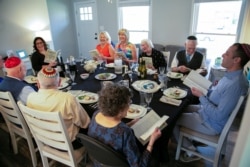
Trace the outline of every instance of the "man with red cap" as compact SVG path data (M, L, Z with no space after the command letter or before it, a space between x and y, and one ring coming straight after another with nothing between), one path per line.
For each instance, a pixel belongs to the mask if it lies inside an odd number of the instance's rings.
M207 94L203 94L198 88L191 88L192 94L198 97L201 105L191 105L186 108L187 113L183 113L178 120L175 127L174 131L174 135L177 140L179 136L179 127L182 126L204 134L211 135L217 135L221 133L231 113L237 104L238 100L242 95L246 95L248 90L249 84L246 78L243 73L243 69L245 64L249 61L250 55L250 44L245 44L235 43L227 49L227 50L222 56L222 67L226 68L227 71L222 79L221 79L213 90L209 90ZM200 159L197 157L188 152L183 153L179 159L184 162L189 162ZM192 150L197 151L197 149L189 139L183 139L183 145L188 148ZM204 147L198 149L203 153L202 149L205 150Z
M26 103L28 94L35 91L29 84L23 81L23 80L26 75L26 69L25 65L21 60L20 58L16 57L9 57L5 62L4 64L7 74L4 78L2 82L0 84L0 91L7 91L11 92L12 95L16 102L17 101L22 101L25 105Z

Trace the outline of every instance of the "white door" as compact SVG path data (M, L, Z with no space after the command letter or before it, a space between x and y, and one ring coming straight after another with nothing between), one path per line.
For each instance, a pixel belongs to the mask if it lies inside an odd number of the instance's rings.
M89 55L89 51L95 48L98 42L98 24L97 17L96 2L90 1L92 2L78 2L74 3L75 12L76 28L78 41L79 55L79 56L83 56L89 59L93 58Z

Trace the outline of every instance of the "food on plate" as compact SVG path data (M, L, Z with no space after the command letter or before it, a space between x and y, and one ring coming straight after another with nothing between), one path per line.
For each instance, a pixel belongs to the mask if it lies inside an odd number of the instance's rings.
M95 100L95 96L93 95L82 95L78 97L79 100L90 101Z
M141 110L130 108L129 108L128 112L131 113L139 113L140 111Z
M181 93L180 90L176 89L170 93L172 96L179 97Z
M181 75L181 73L176 73L175 77L180 77Z
M104 80L109 78L110 76L110 74L108 73L105 73L101 74L97 77L100 77L98 78Z
M31 81L36 82L37 80L37 78L35 77L31 77Z
M154 84L152 83L146 83L148 84L144 84L143 87L143 88L147 90L148 89L153 89L154 88Z

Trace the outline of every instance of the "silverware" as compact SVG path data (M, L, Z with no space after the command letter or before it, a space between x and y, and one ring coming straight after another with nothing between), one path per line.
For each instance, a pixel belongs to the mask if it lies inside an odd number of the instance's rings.
M97 103L94 103L89 105L92 109L97 109L98 108L98 104Z

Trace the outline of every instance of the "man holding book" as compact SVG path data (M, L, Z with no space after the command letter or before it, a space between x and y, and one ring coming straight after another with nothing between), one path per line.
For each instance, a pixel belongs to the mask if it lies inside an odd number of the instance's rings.
M178 72L185 73L183 74L189 73L190 70L205 69L205 56L200 53L201 52L196 51L197 43L197 38L194 36L188 36L186 41L185 44L185 50L181 50L177 52L171 64L171 70L174 72ZM208 73L206 72L208 71L204 70L200 73L205 76Z
M227 71L224 76L219 82L213 90L208 90L208 94L204 94L199 88L193 87L191 89L193 95L198 97L201 105L192 105L188 106L185 113L183 113L177 122L174 131L174 135L177 140L179 136L179 127L182 126L199 132L204 134L211 135L216 135L220 134L226 123L228 119L230 114L236 106L238 100L241 95L246 95L248 90L249 85L247 80L243 73L243 68L245 64L249 61L250 55L250 44L245 44L235 43L227 49L227 50L222 56L223 60L222 65ZM184 162L189 162L200 159L194 156L187 152L183 153L179 159ZM186 147L195 151L196 149L190 140L184 139L183 143L184 147Z

